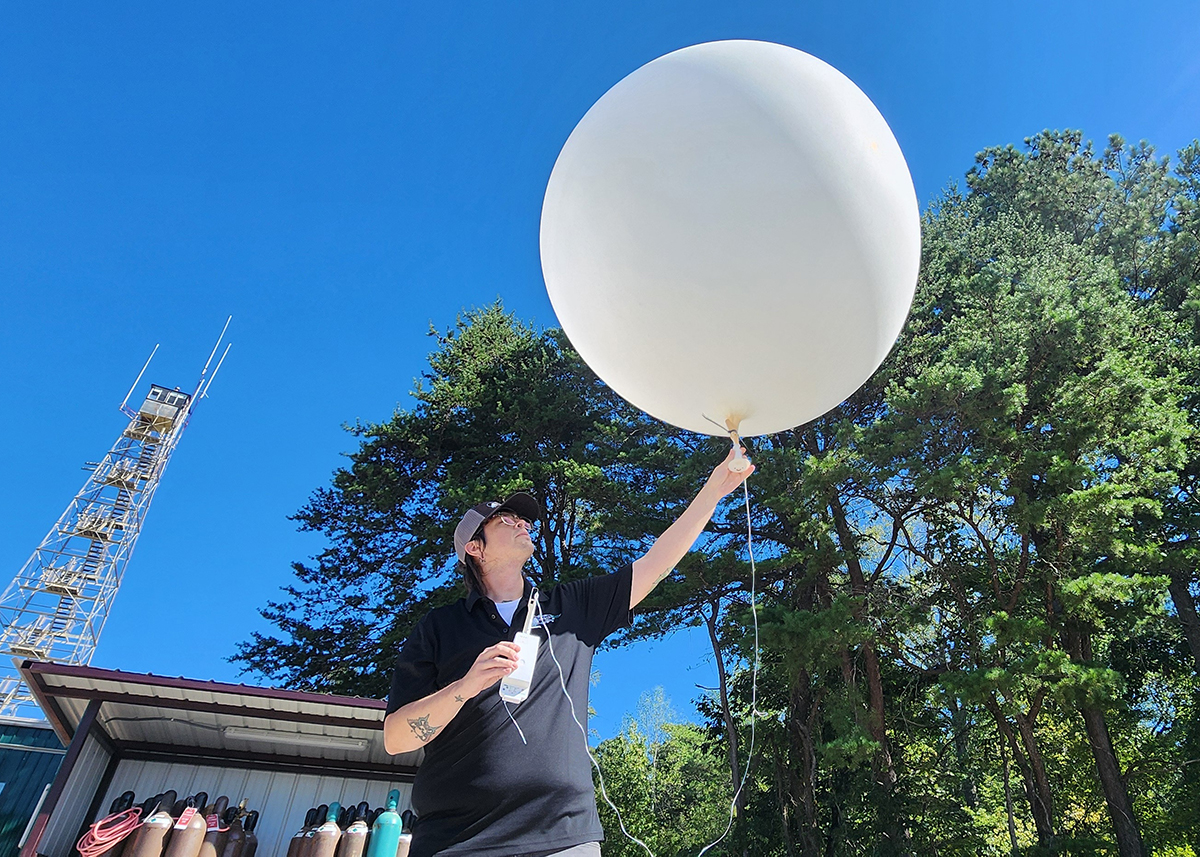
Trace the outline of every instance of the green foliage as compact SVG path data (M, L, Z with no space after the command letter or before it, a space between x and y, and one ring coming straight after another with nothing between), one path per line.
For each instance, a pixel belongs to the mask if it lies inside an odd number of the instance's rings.
M629 832L646 843L657 857L692 854L721 835L728 821L732 792L720 749L702 730L692 725L674 722L668 710L664 710L661 687L643 698L638 717L628 717L619 736L600 743L594 751L607 792ZM604 849L605 855L645 855L645 851L622 833L616 815L603 800L598 777L596 787L601 818L607 833ZM723 854L730 852L716 849L708 853Z

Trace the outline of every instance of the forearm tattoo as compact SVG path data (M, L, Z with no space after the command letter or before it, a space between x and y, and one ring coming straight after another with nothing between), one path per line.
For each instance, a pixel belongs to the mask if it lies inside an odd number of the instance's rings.
M413 719L408 719L407 722L414 735L423 743L427 742L435 736L442 727L438 726L432 726L429 722L429 716L424 716Z
M466 702L463 696L459 695L455 695L454 700L460 703Z

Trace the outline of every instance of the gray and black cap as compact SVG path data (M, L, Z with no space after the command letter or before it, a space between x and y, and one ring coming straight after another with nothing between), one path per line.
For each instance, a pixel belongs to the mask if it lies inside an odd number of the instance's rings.
M465 563L466 552L465 548L485 522L492 517L506 511L511 512L531 522L540 520L541 512L539 504L530 494L523 492L516 492L502 502L488 501L477 505L468 510L455 529L454 536L455 549L458 560Z

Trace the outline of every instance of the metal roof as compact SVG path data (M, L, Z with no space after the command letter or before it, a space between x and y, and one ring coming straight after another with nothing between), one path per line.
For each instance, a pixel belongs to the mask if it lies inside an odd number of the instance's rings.
M123 758L175 757L226 765L285 767L412 776L423 755L423 751L393 756L383 748L382 727L387 703L379 700L276 689L25 660L19 670L64 745L69 745L90 701L101 701L96 720L100 740Z

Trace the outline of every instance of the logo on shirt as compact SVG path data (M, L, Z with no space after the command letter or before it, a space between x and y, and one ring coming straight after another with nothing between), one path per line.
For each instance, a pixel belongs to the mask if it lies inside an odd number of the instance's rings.
M532 619L531 627L547 627L557 619L562 614L539 614Z

